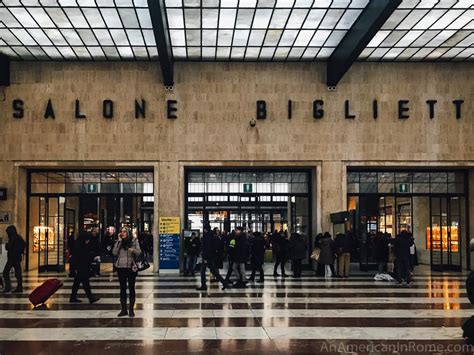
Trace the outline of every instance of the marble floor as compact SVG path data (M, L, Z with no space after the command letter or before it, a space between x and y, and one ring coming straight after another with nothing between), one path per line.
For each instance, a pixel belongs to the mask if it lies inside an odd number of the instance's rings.
M461 326L464 321L474 314L474 307L469 303L464 286L466 273L435 273L423 268L417 271L414 284L409 287L383 281L373 281L373 274L356 272L348 279L327 279L316 277L313 272L306 271L301 279L285 278L273 278L268 267L265 284L249 283L246 289L221 290L217 284L210 284L207 292L194 290L199 284L199 278L141 273L137 280L136 318L116 318L120 306L118 300L119 287L116 275L104 267L102 275L91 279L93 292L102 299L95 305L68 303L72 280L64 274L39 275L35 272L27 273L24 278L24 294L0 294L0 354L101 354L105 351L114 354L178 354L187 353L210 354L230 353L247 354L303 353L307 354L330 353L376 354L380 353L473 354L474 348L463 343ZM27 294L48 277L59 277L65 284L47 303L47 309L33 310ZM86 300L81 290L79 296Z

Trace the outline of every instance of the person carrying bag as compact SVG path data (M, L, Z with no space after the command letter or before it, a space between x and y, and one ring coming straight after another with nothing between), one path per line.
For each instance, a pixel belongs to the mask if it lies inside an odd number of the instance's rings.
M129 315L129 317L135 317L134 308L136 296L135 287L137 273L143 266L143 260L136 261L136 259L140 257L141 251L138 240L132 236L130 229L124 226L120 231L118 240L115 244L112 252L116 260L114 264L117 271L120 285L120 297L121 311L118 315L118 317ZM127 285L128 283L129 295L129 299L130 301L128 311L127 310Z

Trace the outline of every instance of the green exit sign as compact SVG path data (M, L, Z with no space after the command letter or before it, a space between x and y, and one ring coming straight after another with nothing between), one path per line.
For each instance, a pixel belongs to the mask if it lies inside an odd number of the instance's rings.
M252 184L243 184L243 192L246 193L252 193Z
M97 184L88 184L86 185L87 189L87 193L97 193Z
M402 193L409 193L409 184L399 184L399 192Z

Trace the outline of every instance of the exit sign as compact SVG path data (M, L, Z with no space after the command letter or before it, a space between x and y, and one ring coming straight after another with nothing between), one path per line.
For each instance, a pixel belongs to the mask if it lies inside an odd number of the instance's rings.
M399 192L402 193L409 193L409 184L399 184Z
M97 193L97 184L88 184L86 185L87 189L87 193Z
M246 193L252 193L252 184L243 184L243 192Z

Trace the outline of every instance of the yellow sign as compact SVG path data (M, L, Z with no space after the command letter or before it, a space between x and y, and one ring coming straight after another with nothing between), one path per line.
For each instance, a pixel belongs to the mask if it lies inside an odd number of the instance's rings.
M159 233L162 234L180 234L180 217L160 217L159 220Z

